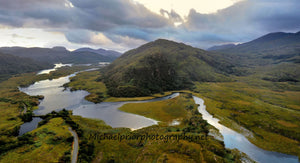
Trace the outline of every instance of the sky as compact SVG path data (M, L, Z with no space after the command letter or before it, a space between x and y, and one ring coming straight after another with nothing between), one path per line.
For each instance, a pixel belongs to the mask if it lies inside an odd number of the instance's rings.
M296 32L300 31L300 5L299 0L0 0L0 47L7 46L42 47L64 46L71 50L83 47L100 48L115 50L123 52L160 38L172 40L185 43L200 48L205 49L214 45L218 45L232 43L241 43L249 41L271 32Z

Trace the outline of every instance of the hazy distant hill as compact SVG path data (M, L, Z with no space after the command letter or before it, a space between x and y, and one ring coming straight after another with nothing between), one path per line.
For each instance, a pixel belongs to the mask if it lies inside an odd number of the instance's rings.
M52 65L51 64L39 63L27 58L23 58L7 54L0 53L0 81L5 79L14 74L30 72L37 71L48 68L52 67Z
M223 57L231 60L233 64L237 66L244 67L248 68L249 72L253 74L254 73L260 76L264 79L267 80L278 82L292 81L295 82L300 81L300 41L300 32L294 33L288 33L279 32L275 33L271 33L249 42L241 44L228 48L213 51L219 53Z
M105 69L105 75L104 80L108 89L108 93L113 96L140 96L163 91L187 88L190 86L192 81L228 81L230 80L227 74L233 72L233 65L226 60L215 54L180 43L161 39L148 43L136 49L131 50L125 53Z
M0 52L10 54L16 56L28 58L30 58L34 60L39 62L56 63L60 62L63 63L92 63L103 62L108 62L112 61L118 57L114 56L107 56L103 55L93 52L86 51L72 52L68 51L67 49L63 47L45 48L34 48L12 47L2 47L1 49L0 47Z
M222 50L235 47L237 45L233 44L225 44L223 45L217 45L209 48L206 50L211 51Z
M276 33L271 33L249 42L241 44L228 48L216 50L215 51L225 54L229 55L235 59L239 62L246 65L262 65L283 62L289 62L300 63L300 32L296 33L288 33L278 32Z
M95 49L97 50L90 48L80 48L74 51L75 52L91 52L103 55L104 56L116 57L116 58L122 55L122 53L116 52L118 51L108 50L103 49L99 48L101 49Z

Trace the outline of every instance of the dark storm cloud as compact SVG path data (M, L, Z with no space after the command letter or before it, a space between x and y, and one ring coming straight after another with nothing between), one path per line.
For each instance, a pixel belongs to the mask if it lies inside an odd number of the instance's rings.
M0 0L0 9L11 10L19 10L17 11L31 9L36 8L42 6L47 6L51 7L56 6L64 6L65 1L63 0Z
M215 13L209 14L202 14L192 8L186 18L181 16L173 10L169 11L162 9L160 11L161 15L153 13L142 5L130 0L0 0L0 25L8 25L14 27L28 27L48 29L57 29L64 33L68 41L79 44L85 44L110 43L121 44L122 40L127 48L137 46L146 41L151 41L160 38L172 39L178 41L182 41L200 47L205 48L215 44L249 41L267 33L280 31L295 32L300 30L300 14L299 10L300 6L299 0L247 0L241 1L228 8L220 10ZM183 23L179 26L175 28L174 23L179 23Z
M70 31L66 31L65 34L66 39L71 42L81 44L91 43L91 38L93 34L87 30L68 30Z
M191 32L200 31L200 35L205 35L205 33L213 33L222 39L219 41L230 42L234 40L237 42L241 42L248 41L255 38L270 32L285 31L294 31L300 30L300 14L299 10L300 6L299 0L287 0L283 1L275 0L249 0L247 1L241 1L230 7L219 11L213 14L203 14L199 13L194 10L191 10L188 16L188 20L183 26ZM198 37L202 39L204 37Z
M151 12L146 8L142 4L134 3L130 0L100 0L102 1L96 0L72 0L73 5L77 8L82 12L92 17L94 21L98 20L101 21L110 22L116 25L132 25L140 27L157 28L165 26L171 24L168 20L161 16Z
M257 22L263 28L267 30L275 31L282 30L299 30L300 26L300 1L298 0L289 0L281 1L277 0L269 1L265 0L264 2L258 3L252 6L256 7L256 13L253 17L252 15L252 20L253 22Z
M128 36L134 38L146 40L151 40L151 35L153 35L153 31L149 30L150 29L146 29L131 27L122 27L120 28L115 28L109 31L106 32L108 32L123 36Z
M0 23L12 26L23 27L21 26L38 28L43 27L65 27L69 21L69 17L73 14L69 11L71 10L65 6L66 1L62 0L49 0L45 1L35 0L9 0L11 1L0 0Z
M71 1L63 0L51 0L47 1L33 0L8 0L10 1L2 0L0 2L0 19L1 23L13 26L31 25L35 27L43 26L43 25L51 27L63 26L70 28L80 28L100 31L109 29L117 26L128 25L144 28L158 28L169 25L171 22L167 19L157 14L151 12L142 5L136 4L129 0L69 0Z

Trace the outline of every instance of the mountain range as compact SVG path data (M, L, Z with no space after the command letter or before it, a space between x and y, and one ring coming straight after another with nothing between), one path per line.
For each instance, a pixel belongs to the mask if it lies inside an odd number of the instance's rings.
M30 58L33 60L40 62L44 62L53 64L56 63L89 63L106 62L110 62L117 58L118 52L112 51L108 51L104 50L95 52L96 51L92 51L89 49L86 50L82 49L78 49L74 51L70 51L63 47L43 48L35 48L13 47L2 47L1 49L0 47L0 52L20 57Z
M300 41L300 31L296 33L286 33L282 32L270 33L249 42L244 43L229 47L224 47L213 51L232 61L231 63L237 66L242 67L241 69L246 70L246 75L254 74L257 76L261 76L262 79L277 82L289 82L287 81L295 82L300 81Z
M252 41L241 44L236 45L230 44L212 47L207 50L225 54L227 54L223 56L231 57L235 59L240 63L244 65L248 65L252 64L257 65L273 64L274 63L285 62L300 63L300 31L296 33L287 33L281 32L271 33L263 36Z
M103 70L104 74L103 80L108 88L108 93L112 96L142 96L165 91L190 88L193 86L193 82L217 82L232 81L234 76L247 76L254 75L260 79L267 80L274 82L296 82L300 81L299 63L300 53L300 32L296 33L280 33L271 33L249 42L237 45L226 46L222 48L218 47L213 51L207 51L189 46L184 44L162 39L151 42L129 51L124 54Z
M123 54L116 51L110 50L106 50L101 48L97 49L87 48L80 48L74 51L75 52L90 52L99 54L105 56L116 57L116 58L122 55Z
M44 69L53 67L53 63L91 63L106 62L110 62L116 59L121 53L114 51L101 49L95 50L87 48L78 49L74 51L68 51L65 47L61 47L57 46L52 48L36 48L14 47L0 47L0 80L6 79L11 75L21 73L37 71Z
M191 86L193 81L206 81L210 82L231 81L231 75L240 76L245 76L253 74L257 74L263 79L277 82L290 81L300 81L299 63L300 61L300 32L292 33L277 32L265 35L252 41L237 45L231 44L211 47L207 51L189 46L184 44L162 39L151 42L129 51L125 53L121 57L121 53L115 51L102 49L81 48L73 51L70 51L63 47L43 48L5 47L0 48L1 71L1 75L20 73L34 71L50 67L54 63L86 63L109 62L114 61L111 65L104 69L104 73L106 78L106 83L109 89L110 94L116 96L123 96L123 92L131 92L126 89L136 90L135 94L125 96L146 95L156 92L182 88Z

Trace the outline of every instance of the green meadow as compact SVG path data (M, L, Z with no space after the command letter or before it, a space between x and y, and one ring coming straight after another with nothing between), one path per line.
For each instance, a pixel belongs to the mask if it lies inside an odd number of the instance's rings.
M190 100L192 99L187 99L183 96L185 95L181 95L177 97L172 99L168 99L163 101L154 102L140 103L130 103L126 104L119 108L119 110L132 113L137 114L163 122L171 122L175 119L180 120L182 121L184 117L186 117L188 113L187 109L193 109L197 108L193 101Z
M247 77L234 77L232 82L196 82L191 90L184 91L189 92L204 99L208 112L219 118L221 123L241 133L248 135L241 127L244 127L253 133L253 137L247 137L251 142L260 147L267 150L275 151L299 156L299 130L300 123L299 119L300 115L299 111L300 101L299 84L295 84L291 82L274 82L263 80L257 74ZM152 103L126 104L120 110L141 115L161 121L169 121L173 118L181 118L176 116L177 113L183 113L182 109L186 107L180 102L176 99L169 100ZM120 101L143 100L166 95L171 94L171 92L167 92L146 97L122 98L108 96L105 92L106 88L96 89L103 85L101 77L97 79L93 76L100 73L96 71L91 72L82 72L72 80L69 84L72 88L81 89L73 83L80 81L86 86L89 85L89 89L83 88L85 90L94 90L90 93L96 96L99 94L104 94L103 101ZM182 108L172 113L175 115L166 114L165 106L172 105L177 108ZM85 78L79 76L84 76L88 74L92 77Z

